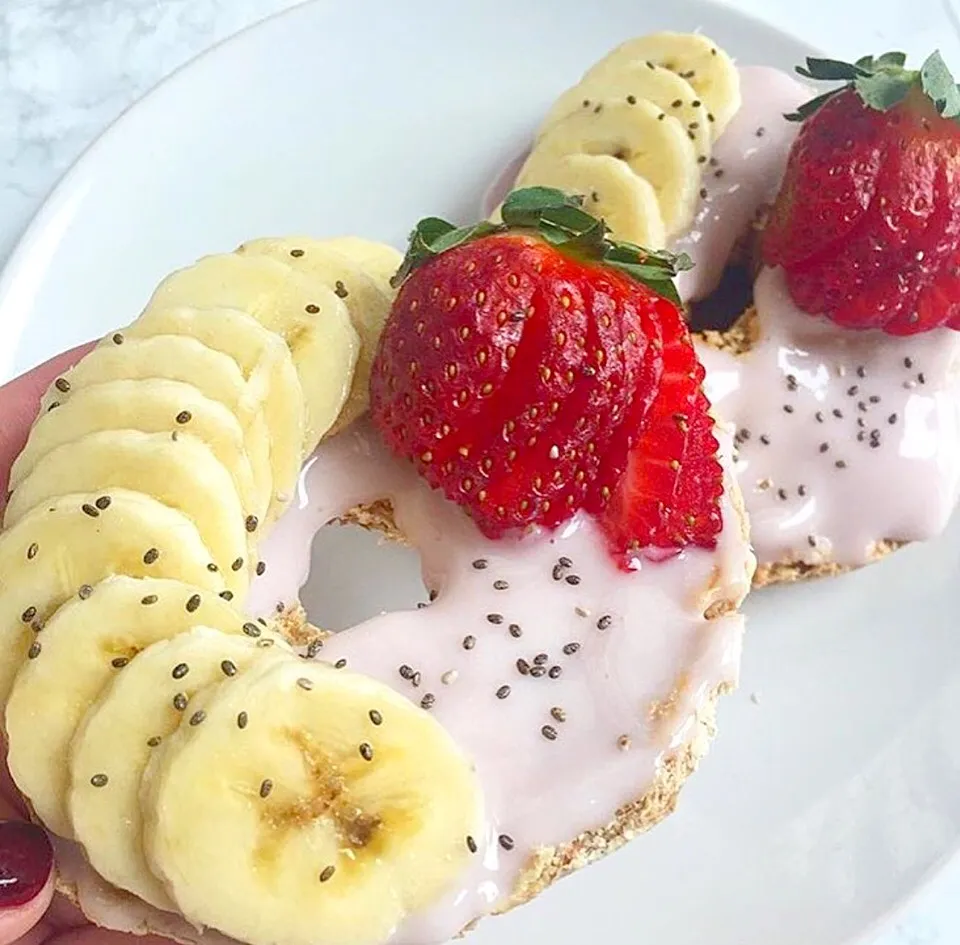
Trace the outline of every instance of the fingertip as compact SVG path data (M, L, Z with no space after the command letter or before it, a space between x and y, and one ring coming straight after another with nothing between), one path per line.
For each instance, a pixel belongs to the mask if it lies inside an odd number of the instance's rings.
M25 935L42 920L53 898L55 881L53 848L45 832L39 827L26 821L0 821L0 945L10 945Z
M9 468L24 446L31 426L36 418L41 397L52 382L80 360L94 346L87 344L63 353L4 385L0 387L0 488L0 509L3 505Z

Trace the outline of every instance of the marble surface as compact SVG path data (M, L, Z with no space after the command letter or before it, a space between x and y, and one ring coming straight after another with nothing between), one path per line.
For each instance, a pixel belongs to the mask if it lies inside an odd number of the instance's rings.
M0 262L7 254L52 184L109 122L161 78L205 48L264 17L295 5L295 0L0 0ZM918 56L937 46L956 67L960 62L960 0L806 0L730 0L731 4L835 53L850 56L897 47ZM906 911L858 945L951 945L960 940L960 862L956 862L932 882Z

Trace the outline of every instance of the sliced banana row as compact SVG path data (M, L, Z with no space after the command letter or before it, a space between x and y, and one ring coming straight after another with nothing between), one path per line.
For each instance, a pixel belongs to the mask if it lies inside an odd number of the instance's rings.
M257 565L256 542L291 499L303 459L321 440L365 412L370 363L393 297L389 279L401 260L396 250L354 238L253 241L228 255L210 256L164 280L137 321L110 336L48 390L26 446L13 467L0 542L0 690L11 775L45 826L82 844L93 867L108 881L158 907L259 945L306 945L324 937L333 945L377 940L411 910L436 896L467 860L483 814L473 768L428 714L377 682L301 660L261 622L246 620L239 611Z
M713 143L740 106L739 74L730 57L703 35L662 32L625 42L590 69L579 84L565 92L550 110L539 131L532 152L518 175L517 186L546 185L583 196L589 210L604 217L616 237L655 249L662 248L690 227L697 209L702 169L710 160Z

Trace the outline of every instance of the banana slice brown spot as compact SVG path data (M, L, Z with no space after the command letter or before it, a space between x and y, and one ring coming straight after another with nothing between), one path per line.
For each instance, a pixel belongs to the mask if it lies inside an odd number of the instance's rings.
M254 640L243 634L238 619L224 610L205 608L201 619L213 623L228 620L223 629L199 625L169 638L159 639L132 656L122 671L109 678L73 735L69 754L70 776L68 807L75 839L83 845L93 867L108 881L159 908L170 910L176 907L151 872L143 856L141 841L140 782L153 750L176 729L197 692L221 680L236 676L255 663L284 658L290 650L273 634ZM109 773L109 791L92 791L91 771ZM182 626L174 613L171 628Z
M351 424L368 409L370 372L381 332L390 310L395 293L388 282L378 281L367 274L362 265L326 242L303 237L257 239L243 244L236 250L239 255L259 256L285 262L298 271L318 280L344 302L360 340L360 350L349 397L329 434L333 435ZM389 247L383 247L383 253L391 259L395 251Z
M436 900L471 856L464 837L481 835L484 820L476 775L448 734L432 717L381 683L321 664L292 660L250 670L198 695L194 703L207 714L202 726L182 726L154 753L144 779L144 846L149 864L186 917L256 945L308 945L319 940L354 945L379 942L410 912ZM264 781L272 785L263 797Z
M304 453L310 453L337 419L349 393L359 352L359 339L343 301L326 285L289 265L270 258L231 253L204 257L192 265L168 276L157 288L147 308L159 310L184 306L199 308L230 308L247 313L286 342L299 376L306 407Z

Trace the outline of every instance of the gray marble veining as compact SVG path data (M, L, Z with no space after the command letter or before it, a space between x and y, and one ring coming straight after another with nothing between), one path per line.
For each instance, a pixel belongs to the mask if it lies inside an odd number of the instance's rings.
M0 258L4 257L50 187L81 151L121 112L160 79L204 49L257 20L295 4L294 0L1 0L0 11Z

